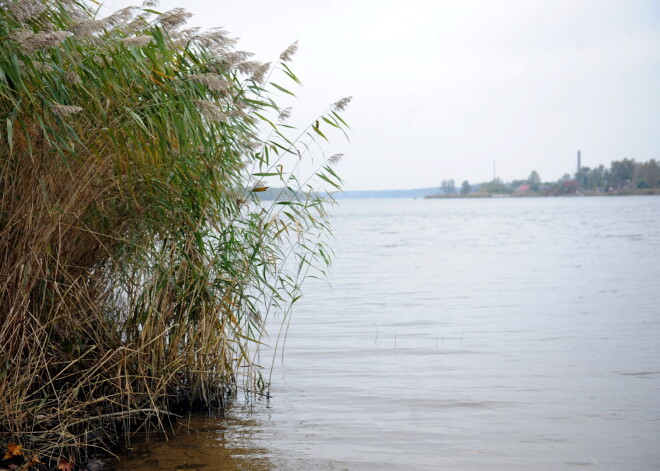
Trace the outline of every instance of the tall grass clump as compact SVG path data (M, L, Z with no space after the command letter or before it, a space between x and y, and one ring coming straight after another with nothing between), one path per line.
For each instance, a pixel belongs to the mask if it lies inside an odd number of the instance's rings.
M272 77L299 84L288 64L296 45L286 50L274 66L252 61L221 28L205 32L183 27L189 15L181 9L158 13L154 1L121 10L102 19L83 1L0 0L0 339L0 444L6 452L4 464L83 463L91 449L108 449L128 439L130 431L165 428L171 413L199 406L220 406L236 393L261 394L269 387L254 354L265 337L264 321L269 312L285 312L299 297L300 284L310 269L322 269L328 263L326 195L341 184L333 168L339 156L325 157L319 144L330 130L346 131L340 114L348 100L337 101L305 130L285 124L288 112L275 102L291 92ZM283 188L275 202L258 198L267 185Z

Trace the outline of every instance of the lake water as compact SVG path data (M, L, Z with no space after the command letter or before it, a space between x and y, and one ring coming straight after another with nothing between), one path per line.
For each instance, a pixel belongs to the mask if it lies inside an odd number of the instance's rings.
M232 409L225 419L192 418L185 426L198 431L151 445L149 454L122 461L121 469L286 470L550 470L593 469L634 471L660 470L660 197L416 200L341 200L334 218L336 259L328 282L310 281L292 319L283 360L276 361L271 401Z

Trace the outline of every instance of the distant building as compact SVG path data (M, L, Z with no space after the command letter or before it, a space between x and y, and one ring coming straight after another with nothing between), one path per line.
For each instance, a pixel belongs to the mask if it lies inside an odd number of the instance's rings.
M528 184L522 184L517 187L516 191L520 193L527 192L531 191L531 186Z
M574 194L577 192L578 184L577 180L573 179L569 180L567 180L563 181L563 190L564 194Z

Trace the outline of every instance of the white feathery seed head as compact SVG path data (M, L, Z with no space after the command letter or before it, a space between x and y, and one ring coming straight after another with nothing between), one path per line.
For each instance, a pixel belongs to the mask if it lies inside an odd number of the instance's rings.
M6 8L20 23L24 23L42 13L45 9L45 2L38 0L22 0L20 1L11 1L3 2L2 8Z
M61 3L66 11L75 22L79 23L84 21L89 20L89 16L87 12L79 7L76 1L68 0L61 0L60 4Z
M20 28L16 29L9 34L8 38L24 46L27 45L26 40L34 35L33 31L26 29Z
M70 71L65 72L64 76L66 81L73 84L81 84L82 80L78 73L72 70L68 70Z
M235 66L238 71L244 74L249 75L254 74L261 65L261 63L257 61L241 61L243 62L236 63Z
M83 108L79 106L73 106L54 104L52 107L52 112L58 116L62 117L77 113L83 111Z
M83 20L74 27L73 30L76 36L79 37L85 38L93 36L94 34L103 30L104 28L104 23L100 20Z
M291 115L292 107L287 107L281 111L278 117L279 122L283 122L287 120Z
M178 47L186 47L187 44L197 39L200 28L195 27L193 28L189 28L182 30L178 30L178 28L169 28L168 33L174 45Z
M207 87L217 91L225 91L230 87L227 81L219 75L210 73L205 74L199 74L188 76L189 80L199 83Z
M182 37L189 40L193 39L197 39L202 28L198 27L192 27L183 30L179 33Z
M257 83L258 83L262 84L266 77L267 72L269 71L271 64L269 63L265 63L263 64L262 64L252 73L251 80Z
M128 46L138 47L142 47L147 45L153 41L153 36L147 35L143 35L141 36L130 37L122 39L122 43Z
M233 117L238 118L242 120L247 118L249 116L240 108L242 107L236 107L231 110L230 115Z
M42 33L38 33L26 38L23 43L27 48L31 50L44 49L57 46L65 40L73 35L73 33L66 31L54 31L56 32Z
M228 32L222 28L213 28L201 34L199 38L205 45L210 46L212 45L225 47L230 46L236 43L236 40L228 36Z
M352 98L353 97L349 96L341 99L331 105L334 111L341 111L345 110L349 103L351 102Z
M248 140L247 146L250 150L254 151L258 151L262 149L264 147L264 143L258 139Z
M227 122L227 116L215 103L205 100L193 100L204 117L210 121L221 122Z
M51 65L39 62L35 60L36 61L32 61L32 64L36 72L43 75L53 72L54 69Z
M215 62L222 65L225 65L231 68L236 67L243 62L247 61L253 54L243 51L224 51L220 53Z
M182 8L176 8L162 14L158 18L158 20L162 26L166 29L175 29L184 24L193 15Z
M343 158L343 154L342 153L338 153L331 156L327 161L328 164L331 165L335 165L339 163L342 159Z
M139 8L134 6L129 6L118 10L111 15L101 20L104 24L105 27L110 28L121 25L124 25L130 22L135 16Z
M142 15L138 15L131 21L122 27L122 31L129 36L140 33L147 28L148 28L149 24L146 18Z
M297 51L298 47L298 41L293 42L288 48L281 53L280 58L283 62L287 62L290 61L293 56Z

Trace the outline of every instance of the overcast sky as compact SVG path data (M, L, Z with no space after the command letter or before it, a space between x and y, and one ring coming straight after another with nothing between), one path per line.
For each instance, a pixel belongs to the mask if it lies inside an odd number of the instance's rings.
M238 48L256 53L256 58L265 62L278 59L279 53L297 39L301 44L292 66L305 85L299 93L293 117L299 121L311 120L339 97L354 96L346 116L351 128L351 144L336 138L331 151L346 154L338 169L347 190L434 187L446 179L475 182L492 180L494 161L497 175L504 180L525 178L535 169L544 180L555 180L575 171L577 150L581 149L583 166L595 166L626 157L642 161L660 157L660 2L656 0L587 0L429 1L347 0L315 2L301 0L203 1L167 1L161 1L161 12L180 5L194 14L191 24L208 28L221 26L240 39ZM107 0L107 10L138 3L122 0Z

